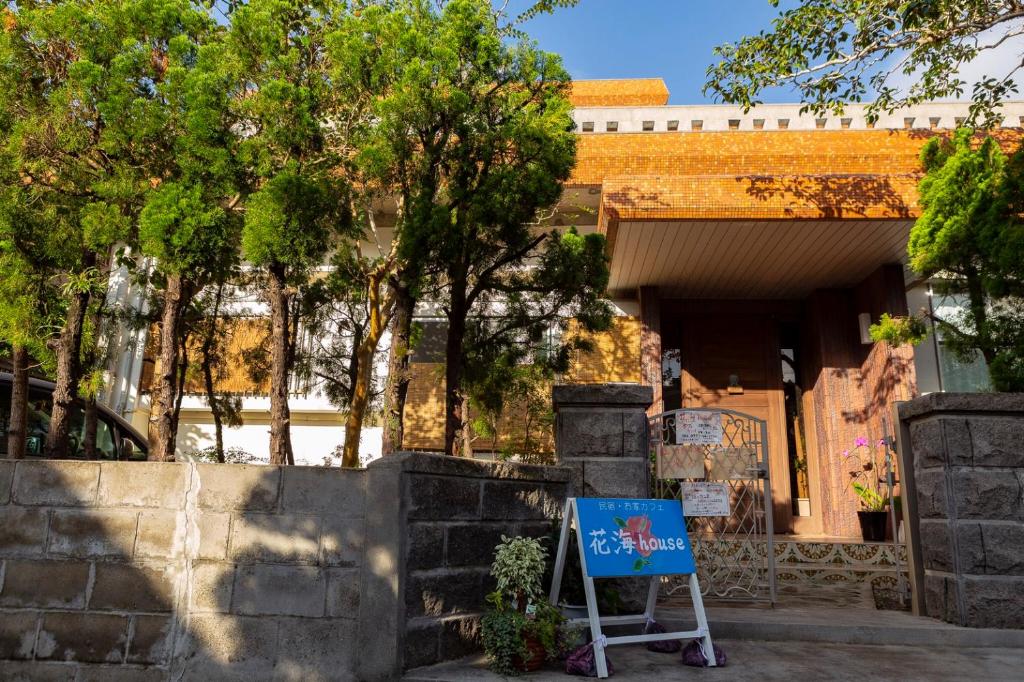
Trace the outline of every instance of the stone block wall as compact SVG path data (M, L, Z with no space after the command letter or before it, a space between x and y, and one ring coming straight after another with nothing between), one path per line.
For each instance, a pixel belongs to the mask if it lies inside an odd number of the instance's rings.
M935 393L899 405L904 443L911 450L917 516L916 527L923 609L928 615L965 626L982 627L1024 628L1024 394L969 394Z
M395 517L384 524L368 521L368 545L384 556L393 556L404 569L397 572L393 581L384 581L363 593L364 604L376 604L381 610L400 614L393 640L370 636L369 624L359 650L369 659L382 662L379 671L364 670L367 679L385 679L405 669L465 656L480 649L479 622L486 594L495 588L489 575L495 547L503 535L548 536L560 518L565 499L571 494L571 470L559 467L483 462L423 453L404 453L380 459L369 466L369 497L394 500ZM367 563L377 563L368 551Z
M357 679L354 651L358 623L363 547L366 472L309 467L274 467L212 464L46 461L0 461L0 666L4 679L301 679Z

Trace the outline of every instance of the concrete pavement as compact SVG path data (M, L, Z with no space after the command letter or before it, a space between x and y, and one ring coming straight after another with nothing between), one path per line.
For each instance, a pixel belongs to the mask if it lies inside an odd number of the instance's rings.
M648 682L652 680L705 680L767 682L805 682L828 680L856 682L897 680L904 681L1018 681L1024 678L1024 648L962 648L952 647L839 644L795 641L783 642L746 641L720 639L718 643L726 652L728 665L720 669L701 669L682 666L679 654L662 654L649 652L641 645L611 647L608 652L617 672L612 679L622 682ZM407 682L449 682L481 681L498 682L504 678L489 672L481 656L410 671L403 679ZM522 678L538 682L564 681L572 679L559 669L553 668Z

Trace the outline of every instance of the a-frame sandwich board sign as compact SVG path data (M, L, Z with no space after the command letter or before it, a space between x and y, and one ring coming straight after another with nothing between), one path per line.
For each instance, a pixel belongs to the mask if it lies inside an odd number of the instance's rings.
M589 624L599 678L608 678L605 648L610 645L699 638L709 666L717 665L696 572L696 565L685 528L685 520L678 500L599 498L570 498L566 500L549 601L557 606L565 566L570 530L575 526L588 615L570 622ZM689 586L697 624L697 630L607 637L603 636L601 626L645 624L653 620L660 580L663 575L689 575ZM594 578L650 577L646 606L643 614L601 617L598 611Z

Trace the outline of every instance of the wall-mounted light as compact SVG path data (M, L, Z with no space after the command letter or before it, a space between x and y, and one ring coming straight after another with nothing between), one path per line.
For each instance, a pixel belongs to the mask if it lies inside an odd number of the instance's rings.
M873 343L870 332L871 321L871 317L870 313L860 313L858 316L858 323L861 343L866 345Z

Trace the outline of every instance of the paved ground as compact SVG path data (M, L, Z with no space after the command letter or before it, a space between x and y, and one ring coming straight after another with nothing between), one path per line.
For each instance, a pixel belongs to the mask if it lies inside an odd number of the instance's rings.
M610 655L617 672L612 679L622 682L647 682L653 680L732 680L803 682L826 680L861 682L877 680L924 681L1019 681L1024 679L1024 649L986 648L951 648L836 644L805 642L774 642L719 640L729 659L728 665L720 669L701 669L683 666L678 655L651 653L642 646L610 647ZM483 659L479 657L413 670L404 678L407 682L468 681L498 681L504 679L487 671ZM571 679L560 670L554 669L532 674L522 679L532 682L564 681Z

